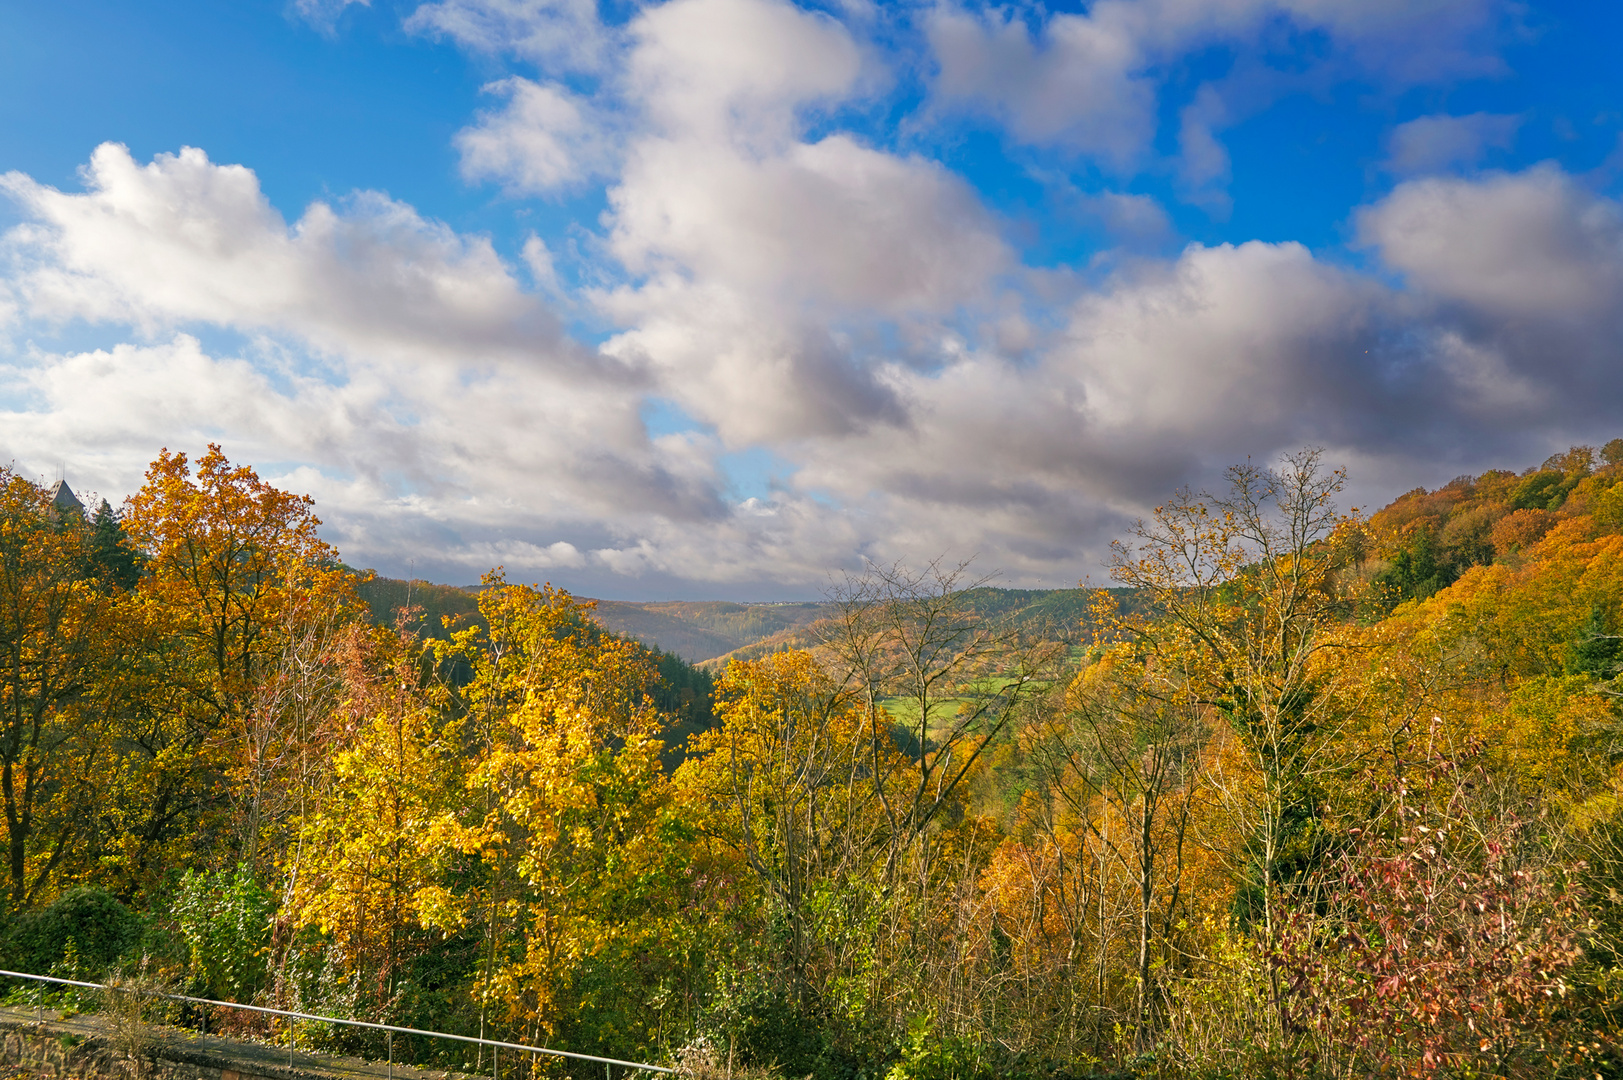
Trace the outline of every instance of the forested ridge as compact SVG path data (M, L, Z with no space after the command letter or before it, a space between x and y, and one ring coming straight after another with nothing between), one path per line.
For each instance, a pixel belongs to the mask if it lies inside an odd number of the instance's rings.
M964 1077L1621 1076L1619 940L1623 919L1623 439L1517 473L1496 471L1409 493L1368 518L1337 509L1344 476L1307 450L1270 469L1236 465L1214 493L1176 492L1114 546L1114 591L1040 598L987 588L966 567L894 565L840 580L815 622L712 675L602 627L589 602L492 572L476 592L369 579L318 538L313 506L211 450L196 461L164 451L127 504L80 515L13 471L0 474L0 791L6 815L0 949L12 969L140 978L205 996L680 1065L687 1074L911 1080ZM397 1040L394 1052L437 1067L492 1066L469 1049ZM309 1023L300 1043L377 1054L371 1037ZM223 1010L210 1023L250 1036L286 1032ZM512 1078L572 1067L501 1059Z

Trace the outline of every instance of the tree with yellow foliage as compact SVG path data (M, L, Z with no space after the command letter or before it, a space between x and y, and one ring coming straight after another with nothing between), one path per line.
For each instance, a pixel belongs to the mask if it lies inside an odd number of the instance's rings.
M875 932L885 921L879 898L894 825L883 800L908 797L914 772L885 727L876 733L862 701L842 691L809 652L793 651L730 664L717 686L717 727L690 739L689 757L675 777L679 791L700 815L701 827L743 866L759 919L782 926L777 955L757 958L755 976L769 992L799 1010L861 1013L877 1007L881 991L874 981L887 975L876 953Z
M1311 449L1287 456L1278 470L1247 463L1227 470L1228 490L1217 496L1180 492L1114 545L1113 577L1148 595L1152 617L1117 621L1116 631L1131 637L1166 670L1186 673L1190 693L1233 737L1233 753L1212 758L1203 778L1228 811L1242 918L1255 924L1268 950L1278 937L1280 893L1318 857L1320 785L1362 749L1347 747L1342 737L1355 713L1343 693L1352 681L1347 658L1360 639L1347 620L1358 610L1359 582L1348 570L1347 540L1357 527L1334 506L1345 473L1323 468L1320 451Z
M481 1024L533 1039L559 1032L581 1044L650 1048L666 1037L687 1000L674 989L685 977L689 939L678 899L693 886L685 845L690 833L672 810L669 783L661 768L660 718L646 692L655 675L652 655L638 643L609 636L586 617L590 608L559 589L509 585L498 570L485 578L479 609L486 626L455 633L436 655L466 661L473 677L459 692L468 767L463 809L437 826L444 843L479 858L478 878L459 892L454 917L484 933L478 995L483 1004Z
M1201 754L1209 734L1202 704L1183 667L1168 667L1174 656L1138 656L1130 645L1118 645L1083 670L1067 690L1061 723L1035 746L1037 759L1044 764L1047 790L1069 807L1069 817L1084 828L1113 872L1130 883L1133 969L1131 1019L1133 1049L1143 1053L1153 1044L1162 997L1157 974L1178 953L1176 926L1187 916L1185 866Z
M470 860L444 839L445 829L463 807L461 721L444 713L437 695L421 688L422 647L399 630L352 626L337 645L336 660L343 676L343 698L325 736L334 743L322 782L299 817L281 869L287 881L282 917L292 931L319 930L329 977L345 986L351 1010L383 1017L403 992L400 977L413 955L460 931L467 915L456 896L455 878Z

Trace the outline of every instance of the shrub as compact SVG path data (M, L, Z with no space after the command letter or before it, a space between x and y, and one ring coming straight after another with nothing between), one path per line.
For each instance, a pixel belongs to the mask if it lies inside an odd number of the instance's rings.
M1510 1077L1548 1077L1582 1062L1592 1045L1568 1002L1589 921L1566 867L1519 864L1513 853L1521 823L1504 816L1481 832L1459 816L1399 805L1393 811L1394 836L1360 835L1359 842L1324 879L1326 904L1293 912L1272 960L1282 982L1286 1032L1305 1053L1304 1071L1315 1064L1327 1074L1430 1075L1460 1071Z
M101 887L84 887L69 891L44 908L25 913L14 924L7 949L11 962L20 969L45 975L62 960L72 943L80 978L97 979L139 944L142 932L141 919Z
M190 870L182 881L175 903L175 912L190 953L190 963L195 986L207 996L219 999L246 1001L266 982L265 953L268 947L273 904L271 896L253 878L245 866L233 873L224 871L202 875Z

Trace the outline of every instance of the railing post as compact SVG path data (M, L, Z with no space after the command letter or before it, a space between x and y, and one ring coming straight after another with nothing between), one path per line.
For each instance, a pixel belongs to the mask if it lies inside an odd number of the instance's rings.
M392 1030L386 1033L386 1040L388 1055L388 1074L389 1080L393 1080L394 1075L392 1049Z

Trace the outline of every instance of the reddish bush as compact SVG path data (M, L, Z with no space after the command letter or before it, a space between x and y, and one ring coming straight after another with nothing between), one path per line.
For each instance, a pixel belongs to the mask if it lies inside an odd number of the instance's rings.
M1589 923L1568 868L1519 864L1513 853L1520 823L1502 818L1486 836L1461 819L1399 805L1386 823L1398 827L1384 835L1355 832L1350 850L1322 880L1317 905L1301 904L1289 920L1272 960L1279 974L1286 1029L1332 1074L1419 1076L1458 1071L1504 1076L1548 1077L1584 1058L1592 1047L1568 1001L1574 967L1582 957L1581 938Z

